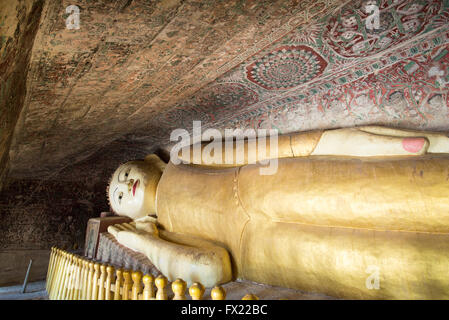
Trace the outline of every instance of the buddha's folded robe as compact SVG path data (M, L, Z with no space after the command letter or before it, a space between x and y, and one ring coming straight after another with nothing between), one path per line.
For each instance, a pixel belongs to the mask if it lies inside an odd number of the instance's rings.
M445 270L449 267L448 235L449 231L449 158L445 156L427 156L422 157L377 159L351 159L339 157L310 157L279 160L277 173L273 175L259 175L259 165L222 169L169 164L163 174L157 189L157 209L158 221L166 230L190 234L221 243L231 254L237 276L250 280L307 290L319 291L344 297L408 298L411 291L414 297L446 297L448 290ZM370 266L379 267L381 289L368 289L365 284Z
M234 263L233 268L234 274L238 274L239 266L235 264L238 260L240 249L240 238L245 224L249 219L243 208L239 203L237 189L238 168L214 169L215 168L196 167L189 165L174 165L170 162L167 166L159 182L156 194L156 206L158 223L167 231L176 232L193 235L222 244L230 253Z
M242 278L258 282L299 289L308 292L319 292L340 298L357 299L449 299L449 279L447 270L449 265L449 234L422 233L379 231L352 228L322 227L280 222L266 223L252 220L246 227L242 241Z
M380 230L398 230L443 233L449 233L449 157L428 155L421 157L386 159L352 159L321 157L302 159L287 159L280 161L277 173L273 175L258 175L258 166L246 166L239 172L239 196L243 205L252 216L264 216L269 220L336 227L361 228Z

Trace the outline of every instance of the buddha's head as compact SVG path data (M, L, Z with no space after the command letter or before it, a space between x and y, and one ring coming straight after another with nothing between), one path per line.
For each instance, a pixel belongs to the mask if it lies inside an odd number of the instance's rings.
M121 216L127 216L134 220L150 215L156 215L156 205L155 203L157 186L166 164L160 158L155 155L149 155L143 160L129 161L119 166L112 176L107 190L107 194L112 211Z

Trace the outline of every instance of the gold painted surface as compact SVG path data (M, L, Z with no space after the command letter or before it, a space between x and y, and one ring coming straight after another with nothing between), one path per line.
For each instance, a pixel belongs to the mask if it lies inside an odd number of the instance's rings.
M174 165L169 162L162 176L157 189L157 208L158 222L165 230L198 236L211 241L220 243L231 255L231 261L234 274L239 273L240 267L235 259L239 254L240 237L248 217L239 204L237 188L237 176L238 168L216 169L207 169L200 167L194 167L186 165Z
M359 299L379 298L384 299L449 299L449 278L447 274L449 263L449 235L423 234L414 233L319 227L288 223L279 223L254 220L248 224L242 245L243 278L258 282L298 289L310 292L319 292L342 298ZM379 289L367 287L366 281L377 270L379 277Z
M153 204L151 208L151 214L156 212L155 206L156 200L156 192L158 183L163 172L165 168L165 164L158 156L154 155L149 155L145 158L145 162L147 165L149 174L147 176L148 181L147 182L147 186L145 190L145 196L146 198L145 203L149 203Z
M423 157L366 160L322 157L315 157L279 160L277 175L258 175L259 166L247 166L241 169L239 177L239 193L242 203L251 216L265 216L267 220L304 223L325 226L338 226L352 228L366 228L382 230L396 230L445 233L449 233L449 158L442 156L427 156Z
M425 157L376 159L365 160L344 158L312 157L279 160L278 174L270 176L259 175L258 165L250 165L239 168L215 169L185 165L167 165L157 188L157 207L158 221L166 230L194 235L222 244L231 253L235 275L245 279L268 284L324 293L346 298L448 298L449 288L447 273L449 269L449 180L449 158L445 156L423 156ZM366 288L366 280L370 275L369 270L372 266L379 268L380 290Z
M222 141L202 142L185 148L190 151L186 154L183 149L178 152L178 158L184 162L189 164L206 166L222 168L240 166L268 159L293 157L290 135L283 135L276 138L273 137L276 141L273 146L269 136L264 139L252 138L245 140L234 141L232 145L228 146Z
M294 158L295 157L309 156L313 152L321 138L323 131L310 131L312 132L299 133L291 134L291 147Z
M202 142L196 145L189 145L189 153L185 154L181 149L178 153L178 157L185 162L196 165L205 165L213 167L230 167L249 164L268 159L281 158L300 157L309 156L316 147L324 131L311 131L313 132L297 133L277 136L277 143L273 146L269 136L265 140L256 138L241 141L241 145L239 148L236 142L227 150L226 145L223 141ZM210 158L215 157L219 163L206 160L210 153ZM233 159L226 161L226 152L229 152ZM237 154L241 154L242 160L238 162ZM214 155L217 150L221 152L219 155Z

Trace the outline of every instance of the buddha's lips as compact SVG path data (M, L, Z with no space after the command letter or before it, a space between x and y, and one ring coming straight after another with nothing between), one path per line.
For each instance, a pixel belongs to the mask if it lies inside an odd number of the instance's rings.
M134 183L132 191L133 195L134 196L135 196L135 192L137 187L139 184L140 180L136 180L136 182Z

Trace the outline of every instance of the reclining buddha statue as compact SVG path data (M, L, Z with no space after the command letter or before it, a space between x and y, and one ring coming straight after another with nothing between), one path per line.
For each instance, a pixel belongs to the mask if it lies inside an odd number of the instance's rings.
M375 126L296 133L279 136L276 174L260 175L260 158L233 165L205 164L200 160L180 155L182 163L175 165L172 160L167 164L154 155L147 156L145 160L131 161L120 166L113 175L107 190L111 208L116 214L133 218L132 222L109 227L108 231L123 245L145 255L171 281L182 277L188 284L199 282L208 287L238 279L320 293L342 298L419 299L449 299L449 138L443 133L409 131Z

